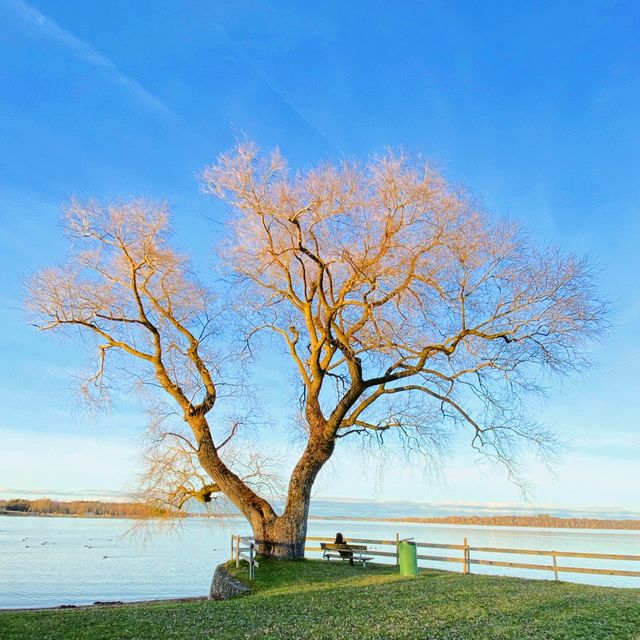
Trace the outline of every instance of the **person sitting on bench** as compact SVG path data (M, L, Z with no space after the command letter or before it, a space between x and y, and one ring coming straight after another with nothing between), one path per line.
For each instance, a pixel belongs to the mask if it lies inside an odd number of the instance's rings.
M353 551L349 550L339 550L339 553L342 558L349 559L349 564L352 565L354 564L353 559ZM334 544L337 545L346 545L342 533L338 532L335 539Z

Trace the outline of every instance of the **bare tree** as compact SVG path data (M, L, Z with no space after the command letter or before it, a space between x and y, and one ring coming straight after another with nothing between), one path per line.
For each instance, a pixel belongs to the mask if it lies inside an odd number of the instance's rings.
M74 331L94 337L98 356L97 370L85 379L82 387L88 398L106 399L111 380L121 387L125 383L153 385L170 398L186 428L164 426L172 411L154 421L152 445L147 455L148 469L142 480L144 498L168 512L182 508L190 498L207 504L216 493L224 493L248 518L259 512L273 513L270 504L255 492L272 486L274 475L262 456L234 448L233 443L240 429L240 422L218 420L215 429L207 421L219 395L221 368L225 355L212 349L211 343L219 331L220 321L213 296L193 275L186 260L169 246L167 206L142 201L110 206L73 202L66 212L63 222L72 247L65 265L40 271L28 284L28 305L35 315L37 326L43 330ZM123 358L128 365L133 361L138 367L118 368L118 360Z
M291 175L278 152L261 156L253 144L241 144L203 172L204 188L231 204L230 232L222 255L238 278L243 316L250 323L248 340L262 331L278 336L294 364L300 385L307 444L290 477L286 504L280 516L270 511L250 519L263 553L292 557L302 556L312 484L340 438L373 433L381 442L384 435L397 434L408 449L429 453L442 444L440 425L458 425L469 430L471 445L513 470L519 443L530 442L543 452L554 436L527 419L526 394L542 390L542 377L547 370L561 375L586 363L580 348L601 329L605 306L595 293L588 263L552 248L538 248L514 223L484 214L463 192L452 190L430 166L390 153L361 166L352 163L330 164Z
M261 333L276 335L289 355L300 386L304 449L290 477L284 508L279 514L267 496L273 473L259 456L240 457L231 446L238 425L224 426L211 419L221 383L221 354L205 349L215 318L211 296L190 272L186 261L168 245L166 209L143 201L109 207L72 203L65 220L74 247L65 267L45 270L31 281L29 301L42 329L79 329L98 338L99 370L88 382L91 389L104 389L106 360L118 353L140 364L177 407L186 430L163 430L150 454L151 469L146 479L149 492L178 507L193 496L205 502L221 491L250 521L261 553L278 557L303 557L311 487L340 439L370 435L382 443L395 436L407 449L431 455L446 444L443 436L457 426L468 430L472 446L512 468L520 442L532 442L543 450L552 436L527 420L526 394L541 390L544 372L563 374L585 364L581 346L600 329L605 307L595 294L588 264L551 248L538 248L513 223L483 214L463 192L454 191L429 167L389 153L362 166L345 162L290 175L278 153L262 157L250 143L222 156L202 174L205 188L231 204L228 238L221 249L225 264L236 274L233 290L240 319L247 324L247 344Z

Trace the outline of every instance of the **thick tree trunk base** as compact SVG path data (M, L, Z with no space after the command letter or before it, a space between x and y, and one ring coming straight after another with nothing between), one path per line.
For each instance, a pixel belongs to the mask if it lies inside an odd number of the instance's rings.
M304 559L304 540L295 542L276 540L263 540L256 538L255 542L257 555L270 558L283 560Z
M261 523L254 527L255 542L257 555L268 558L287 560L304 559L304 550L306 538L306 519L284 519L280 518L267 524Z
M316 476L319 471L332 454L335 444L334 440L321 435L326 425L318 405L317 409L319 417L315 415L316 425L310 424L310 433L315 434L309 441L304 453L298 462L292 474L289 486L287 501L284 511L280 516L265 512L248 514L254 534L257 554L263 557L291 560L304 558L311 489Z

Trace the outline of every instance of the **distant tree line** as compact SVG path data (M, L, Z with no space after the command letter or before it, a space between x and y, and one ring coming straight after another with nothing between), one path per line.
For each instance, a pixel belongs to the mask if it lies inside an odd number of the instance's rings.
M399 522L445 524L468 525L561 528L592 529L640 529L640 520L623 519L569 518L558 517L547 514L538 514L536 515L469 516L419 517L369 518L365 517L360 518L348 517L349 520L369 520L373 519L388 522Z
M342 519L357 520L373 520L377 521L466 525L563 528L636 530L640 529L640 520L623 519L569 518L558 517L547 514L531 515L416 517L393 517L387 518L327 516L311 516L315 519L338 520ZM45 498L34 500L18 499L0 500L0 512L14 512L45 515L60 515L101 517L150 518L167 516L166 512L145 503L124 503L93 501L57 501ZM181 517L203 515L181 511L177 515ZM209 513L209 516L224 515Z
M0 500L0 511L25 513L45 515L64 515L110 517L139 518L145 518L158 517L164 515L162 511L147 504L137 503L124 503L93 501L57 501L46 498L34 500L18 499Z

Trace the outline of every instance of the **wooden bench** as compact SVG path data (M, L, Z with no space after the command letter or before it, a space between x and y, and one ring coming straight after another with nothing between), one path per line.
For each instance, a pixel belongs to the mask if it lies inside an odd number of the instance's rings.
M328 561L332 558L355 561L361 563L363 567L366 567L366 563L374 559L372 556L365 555L367 551L367 547L363 545L356 545L344 543L343 544L327 543L321 543L320 546L323 552L323 558Z

